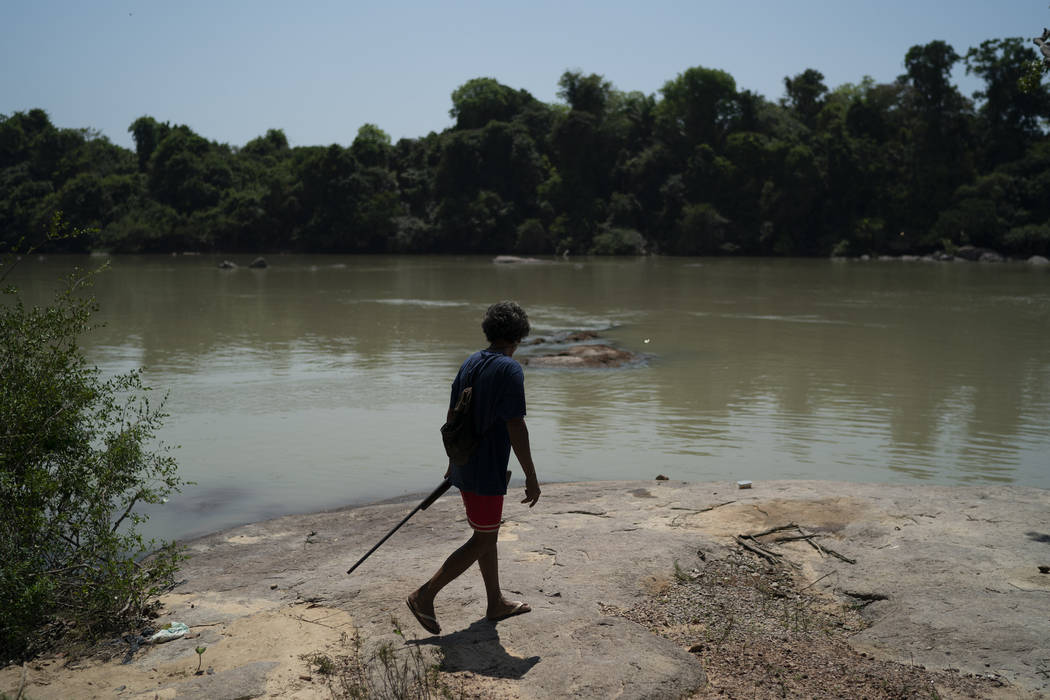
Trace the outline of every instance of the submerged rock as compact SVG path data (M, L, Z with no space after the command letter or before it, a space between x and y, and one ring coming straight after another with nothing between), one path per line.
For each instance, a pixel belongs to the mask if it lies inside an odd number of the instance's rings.
M521 363L528 366L547 367L588 368L612 368L619 367L636 362L639 358L633 353L602 344L582 344L570 346L553 354L521 359Z
M549 350L530 353L519 359L521 364L536 367L569 368L616 368L643 362L645 356L611 346L597 341L600 337L599 332L588 330L580 330L557 333L549 337L538 337L527 340L524 344L531 346L551 345Z
M584 330L580 331L563 332L550 337L543 336L531 337L523 341L522 345L535 345L555 343L579 343L596 339L600 336L596 331Z
M506 255L501 255L494 258L493 262L497 264L544 264L550 262L541 259L530 257L525 257Z

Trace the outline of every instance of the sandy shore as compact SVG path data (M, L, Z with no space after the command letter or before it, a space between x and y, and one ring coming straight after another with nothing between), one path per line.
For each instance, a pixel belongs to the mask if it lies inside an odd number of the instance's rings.
M443 656L442 669L479 697L701 698L710 684L700 655L668 634L609 611L634 609L665 592L667 579L731 556L762 557L743 550L737 536L795 523L814 538L762 545L801 589L857 611L864 623L844 633L853 649L865 656L979 677L992 696L1037 697L1050 693L1050 576L1038 567L1050 565L1050 490L1013 487L890 486L808 481L757 482L751 490L738 490L734 484L648 481L545 485L541 502L531 511L509 497L500 538L502 584L509 597L527 600L535 611L495 624L484 621L484 589L475 569L448 586L436 603L443 634L433 637L417 626L402 601L470 533L454 491L414 518L350 577L344 571L415 504L397 503L273 519L190 541L182 581L166 598L161 624L177 619L191 627L188 637L110 659L41 659L25 666L25 695L31 698L165 698L332 697L328 682L304 656L340 656L354 632L370 642L404 643L390 620L394 616L416 649ZM0 690L14 696L22 682L23 668L0 669ZM202 667L213 672L196 675L198 645L206 646ZM811 539L843 556L818 551Z

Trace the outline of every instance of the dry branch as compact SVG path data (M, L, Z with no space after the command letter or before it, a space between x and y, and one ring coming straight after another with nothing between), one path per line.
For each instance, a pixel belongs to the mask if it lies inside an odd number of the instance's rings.
M793 529L797 529L801 530L797 524L793 523L790 523L786 525L774 527L758 533L752 533L747 537L756 538L768 535L777 532Z
M779 558L783 556L778 553L772 552L762 547L748 535L738 535L736 538L737 543L747 550L764 558L771 563L778 565L782 563ZM754 544L749 543L747 539L751 539Z
M790 530L797 530L798 535L786 535L775 538L774 543L804 540L812 546L822 555L830 555L850 564L856 564L856 560L847 557L830 548L815 541L816 537L821 536L814 533L807 533L796 523L789 524L770 528L758 533L737 535L737 542L746 549L760 555L775 563L780 561L769 557L782 557L779 553L766 549L758 542L757 538L779 532L784 532ZM753 545L748 544L744 539L752 541ZM788 562L793 566L798 567L794 562ZM760 551L756 551L755 547L757 547Z

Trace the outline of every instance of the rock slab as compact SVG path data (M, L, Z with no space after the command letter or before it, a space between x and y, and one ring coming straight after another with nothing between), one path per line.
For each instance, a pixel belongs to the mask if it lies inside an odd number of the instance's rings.
M855 563L824 557L802 544L792 550L803 584L837 604L861 605L870 626L851 637L854 647L881 658L998 677L1027 692L1050 694L1050 576L1039 569L1050 564L1050 490L1004 486L951 487L908 484L899 486L809 481L754 482L751 490L738 490L734 481L689 484L671 480L544 485L541 501L531 510L508 497L500 537L500 577L507 597L529 601L534 612L492 624L484 619L486 592L475 568L446 587L435 603L443 633L431 636L416 625L403 602L470 533L458 498L446 496L416 516L349 577L344 572L410 510L419 499L316 514L289 516L217 533L188 543L190 558L159 622L184 620L208 647L205 663L238 659L218 672L243 675L245 693L257 692L264 675L268 695L311 697L301 655L316 651L337 656L342 632L402 643L392 632L392 618L398 620L409 643L443 655L445 670L471 677L491 698L679 698L704 689L704 669L693 654L629 621L604 613L609 607L626 609L658 591L679 565L688 569L734 549L737 535L795 523ZM168 697L204 697L202 677L163 680L195 664L192 638L147 650L129 666L74 671L63 669L30 671L28 693L32 697L94 697L92 689L133 683L116 674L138 672L135 689L162 683ZM19 668L0 670L0 689L13 693L18 688Z

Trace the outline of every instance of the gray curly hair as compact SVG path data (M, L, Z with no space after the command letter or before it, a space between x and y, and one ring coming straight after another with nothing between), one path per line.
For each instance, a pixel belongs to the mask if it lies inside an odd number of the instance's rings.
M489 342L504 341L512 343L518 343L530 333L530 326L527 314L515 301L501 301L488 307L482 323L482 328Z

